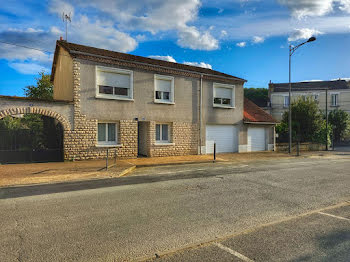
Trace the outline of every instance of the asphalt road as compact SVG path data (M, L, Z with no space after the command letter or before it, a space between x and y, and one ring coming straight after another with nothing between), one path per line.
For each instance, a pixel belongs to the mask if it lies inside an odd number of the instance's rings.
M133 176L116 179L16 188L0 189L0 261L119 261L151 258L160 255L159 260L172 261L243 261L237 255L251 260L264 261L350 261L350 221L336 217L349 218L349 209L346 203L350 200L350 158L346 154L335 159L296 159L256 163L252 165L233 165L228 163L174 166L138 169ZM341 203L337 208L323 209ZM331 213L338 217L321 214L319 210L323 213Z

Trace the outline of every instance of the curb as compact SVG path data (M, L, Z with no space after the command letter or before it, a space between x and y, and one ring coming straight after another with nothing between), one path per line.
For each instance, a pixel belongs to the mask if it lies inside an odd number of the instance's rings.
M117 176L115 177L121 177L125 176L130 173L137 168L137 166L133 166L123 171Z
M152 164L144 164L136 165L136 168L147 167L165 166L181 165L186 164L186 165L191 164L197 164L208 163L223 162L227 162L227 161L219 159L215 160L217 161L211 160L202 161L194 162L192 161L188 162L184 162L170 163Z

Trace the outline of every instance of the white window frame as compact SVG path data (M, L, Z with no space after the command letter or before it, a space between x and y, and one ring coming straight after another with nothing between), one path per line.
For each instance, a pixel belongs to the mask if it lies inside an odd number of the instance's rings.
M155 128L155 144L160 145L165 144L167 145L172 144L171 141L170 136L170 132L171 124L169 123L158 123L160 122L156 123ZM163 125L167 125L168 127L168 140L162 140L162 127ZM156 135L157 135L156 128L157 125L160 125L160 140L157 140Z
M96 94L96 98L110 99L117 100L121 100L134 101L133 96L133 71L124 69L109 67L100 66L96 66L95 69L95 80ZM125 74L130 75L130 79L129 96L125 96L110 94L103 94L99 93L98 79L99 75L98 75L100 71L105 72L107 72L121 74Z
M98 147L113 147L118 146L118 137L119 125L117 122L105 121L98 121L97 128L97 132L96 141L97 139L96 143ZM106 137L107 141L99 141L98 138L98 124L105 124L106 126ZM108 141L108 124L115 124L115 141Z
M212 101L213 107L224 108L232 109L235 108L235 85L226 84L218 83L213 83L213 89L212 93L213 97ZM232 93L231 101L231 105L217 104L214 103L214 98L215 100L214 94L215 88L223 88L232 89L231 93Z
M331 98L331 106L334 107L339 107L339 99L340 93L332 93L330 94ZM333 104L333 99L332 99L334 94L335 96L336 94L336 101L335 102L337 103Z
M175 104L174 86L174 77L170 76L155 74L154 77L154 103L169 104ZM156 84L157 86L157 80L164 80L171 81L171 90L169 98L171 98L168 100L160 99L156 99L156 93L157 89Z
M284 95L283 98L283 107L285 108L289 107L289 103L290 103L289 99L289 95ZM288 104L286 104L286 98L288 98Z

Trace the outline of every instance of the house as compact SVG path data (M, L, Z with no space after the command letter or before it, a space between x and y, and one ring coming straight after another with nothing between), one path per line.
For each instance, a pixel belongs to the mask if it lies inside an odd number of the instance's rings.
M350 92L350 85L348 81L339 79L340 80L324 81L298 82L292 83L292 102L300 98L311 98L318 103L320 110L325 111L326 109L326 95L327 97L327 102L328 110L341 109L349 113L350 113ZM276 120L281 120L284 112L288 110L289 104L289 83L270 83L269 85L270 113Z
M54 117L63 124L64 136L64 159L89 159L105 157L108 149L110 154L125 158L187 155L192 154L212 154L216 142L217 153L274 150L274 119L250 101L244 100L243 91L244 79L209 69L153 59L86 46L58 40L56 46L52 68L51 79L54 85L54 102L28 101L18 98L7 101L5 110L0 105L0 118L9 114L34 112Z

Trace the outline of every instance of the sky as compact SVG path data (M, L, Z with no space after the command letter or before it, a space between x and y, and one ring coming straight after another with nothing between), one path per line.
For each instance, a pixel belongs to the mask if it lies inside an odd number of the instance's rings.
M269 82L288 82L288 46L298 44L313 36L318 37L316 41L303 46L294 53L292 63L292 81L327 80L350 77L350 0L219 0L215 1L205 0L101 0L97 1L89 0L9 0L0 7L0 94L23 96L23 87L34 84L40 70L50 74L55 43L61 36L65 37L65 25L62 19L62 13L70 14L72 22L68 24L68 41L80 44L180 63L184 63L209 68L243 78L247 80L246 87L267 88Z

